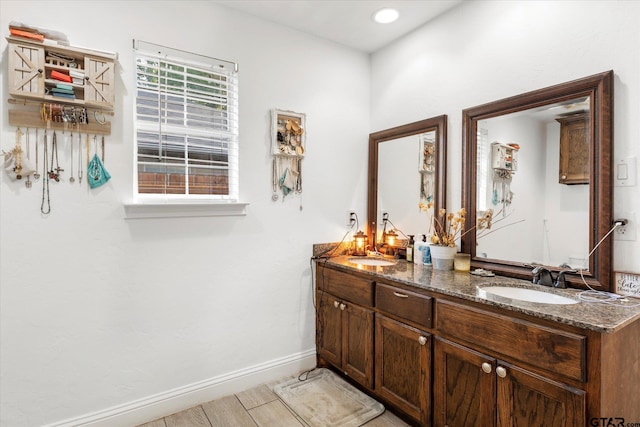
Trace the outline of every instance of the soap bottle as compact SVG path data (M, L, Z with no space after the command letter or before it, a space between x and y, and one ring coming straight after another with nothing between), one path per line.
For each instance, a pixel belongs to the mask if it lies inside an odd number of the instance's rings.
M408 245L406 249L406 258L407 262L414 262L414 244L415 244L413 235L409 235L409 240Z
M427 235L423 233L421 240L415 244L417 248L415 259L417 257L416 264L421 264L426 265L426 258L431 255L431 251L429 249L429 243L427 243Z
M422 256L423 256L423 265L427 265L430 266L432 265L432 259L431 255L430 246L425 235L423 235L423 238L424 244Z
M414 264L423 264L423 248L425 237L425 235L422 235L422 240L417 240L414 245L414 255L413 260Z

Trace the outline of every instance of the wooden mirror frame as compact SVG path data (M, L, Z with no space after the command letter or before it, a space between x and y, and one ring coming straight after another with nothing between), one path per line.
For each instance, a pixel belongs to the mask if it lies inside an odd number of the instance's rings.
M613 193L612 195L613 140L613 71L607 71L599 74L515 96L463 110L462 185L462 206L467 210L468 226L475 225L476 218L477 130L477 121L555 103L588 96L590 100L590 149L589 212L589 252L608 233L612 226ZM476 232L468 232L461 240L461 251L471 255L472 267L490 270L501 275L525 279L532 279L531 266L524 263L502 260L476 257ZM583 272L584 279L589 286L595 289L609 291L613 289L612 264L612 236L605 238L589 259L589 270ZM567 285L571 287L587 288L579 274L567 275ZM549 270L556 271L552 267L548 265Z
M434 207L436 213L440 207L445 207L446 195L446 155L447 133L447 115L443 115L376 132L369 135L368 192L367 215L367 229L368 241L374 245L376 241L378 194L378 162L379 144L401 138L431 131L436 131L435 150L436 154L435 177L437 181L435 188ZM403 191L402 187L397 191Z

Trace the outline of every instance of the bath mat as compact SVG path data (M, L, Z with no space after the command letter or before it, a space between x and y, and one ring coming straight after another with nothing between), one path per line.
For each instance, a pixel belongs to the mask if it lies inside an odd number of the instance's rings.
M357 389L326 368L321 368L311 372L306 381L301 381L296 378L274 386L274 392L301 418L311 427L328 427L332 426L349 427L358 427L383 413L385 409L383 405Z

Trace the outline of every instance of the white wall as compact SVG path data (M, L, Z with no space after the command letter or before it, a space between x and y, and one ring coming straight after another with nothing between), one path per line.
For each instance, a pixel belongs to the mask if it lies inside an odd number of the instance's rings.
M1 42L1 149L13 147L15 127L7 125L7 24L12 20L67 33L72 45L118 53L116 105L111 136L107 138L106 167L113 179L104 187L94 190L65 182L51 183L51 215L40 215L41 180L30 190L0 174L0 296L1 426L74 425L106 414L145 408L146 414L133 414L125 421L106 421L106 425L132 425L182 408L192 400L213 398L212 392L229 394L246 375L292 361L290 370L315 363L315 333L309 257L313 243L339 240L345 232L345 212L352 208L365 218L367 141L369 130L369 59L366 55L201 1L1 1L0 11ZM125 220L123 202L131 200L133 169L133 77L132 42L133 38L238 62L240 69L240 192L242 201L251 203L245 217ZM273 107L307 114L307 148L303 168L303 196L271 201L270 111ZM191 393L210 386L211 392Z
M52 213L44 218L40 213L40 186L29 190L0 176L0 389L2 426L72 425L95 414L135 410L149 401L147 411L161 417L169 404L157 408L151 403L211 384L229 385L243 373L313 352L314 336L309 263L312 242L335 241L344 234L345 211L354 209L365 218L367 133L439 115L449 114L448 179L448 206L457 210L460 202L461 112L464 108L611 69L615 71L615 147L617 156L638 155L639 132L634 119L640 115L640 27L640 3L616 1L552 2L467 2L369 59L353 51L199 1L97 1L85 2L1 0L0 27L5 33L10 19L66 32L74 45L119 52L117 107L112 136L107 139L107 168L113 177L108 186L92 191L71 187L66 181L52 186ZM251 203L247 217L143 220L124 220L122 203L132 195L132 77L131 40L135 38L240 62L241 198ZM304 162L303 211L299 210L300 198L274 203L270 200L269 111L273 107L307 113L307 156ZM6 123L6 40L1 39L1 148L12 147L15 129ZM640 242L615 243L615 269L640 272ZM639 188L615 188L615 209L640 212Z
M614 91L615 95L614 120L615 157L640 156L640 130L636 124L640 111L640 26L640 1L476 1L463 4L399 41L372 55L371 128L375 131L443 114L448 114L447 208L457 210L461 205L461 170L462 110L506 97L610 70L615 72ZM614 243L614 270L640 273L640 241ZM640 187L614 188L614 212L633 211L640 218Z

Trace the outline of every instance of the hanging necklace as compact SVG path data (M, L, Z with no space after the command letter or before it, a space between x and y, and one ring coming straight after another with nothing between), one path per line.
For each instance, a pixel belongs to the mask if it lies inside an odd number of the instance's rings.
M79 184L81 184L83 175L82 160L82 146L81 135L82 134L78 133L78 172Z
M273 190L272 199L274 201L278 201L277 186L278 183L276 158L274 155L272 163L272 192Z
M73 133L71 133L70 138L70 176L69 181L72 185L75 181L73 167Z
M27 127L26 134L26 150L27 160L30 161L30 145L29 130ZM32 186L32 182L30 179L30 173L29 173L26 178L25 184L26 188L30 189Z
M60 172L65 170L59 167L58 159L57 140L57 135L55 131L53 133L52 145L51 156L51 169L49 172L49 179L53 179L57 182L61 181L60 180ZM54 168L54 157L55 159L56 168Z
M43 175L44 173L43 182L43 190L41 206L41 212L44 214L49 214L51 210L49 191L49 174L47 170L48 157L47 136L47 132L45 129L44 136L43 164ZM45 193L46 195L46 211L45 208Z
M13 170L15 173L18 180L22 179L22 171L23 167L22 162L22 137L24 134L18 126L16 132L16 136L15 145L13 150L14 160L14 166Z
M38 128L36 128L35 153L36 158L35 163L35 171L33 175L35 180L37 180L41 177L38 171L38 155L39 157L38 150Z

